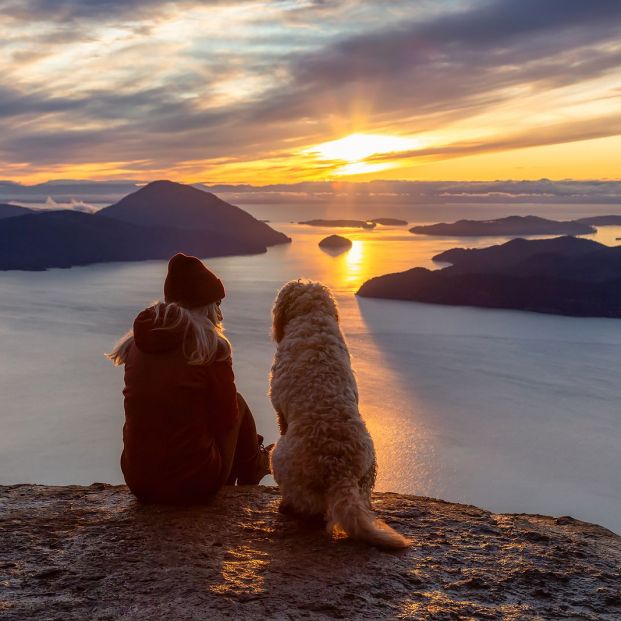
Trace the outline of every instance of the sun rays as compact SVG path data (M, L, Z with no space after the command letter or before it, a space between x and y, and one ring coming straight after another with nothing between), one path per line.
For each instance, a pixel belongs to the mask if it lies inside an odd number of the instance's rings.
M376 172L391 168L395 165L391 161L379 162L371 162L365 161L373 156L413 150L422 146L421 139L374 133L353 133L338 139L321 143L305 149L301 153L320 162L329 162L333 165L332 174L339 176L357 175Z

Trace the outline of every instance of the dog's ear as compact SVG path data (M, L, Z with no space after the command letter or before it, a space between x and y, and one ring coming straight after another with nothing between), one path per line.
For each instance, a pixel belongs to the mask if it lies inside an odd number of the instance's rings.
M277 344L281 341L284 335L284 330L287 320L287 309L297 281L291 281L282 287L278 293L273 308L273 314L272 335Z
M284 335L285 318L285 314L283 304L275 304L273 311L273 316L272 335L274 340L278 343L281 341Z
M338 306L334 298L333 297L334 313L337 323L340 323L339 312Z
M339 312L338 305L334 296L330 288L322 284L320 284L321 289L323 290L326 301L326 303L329 307L333 314L337 322L340 323L339 316Z

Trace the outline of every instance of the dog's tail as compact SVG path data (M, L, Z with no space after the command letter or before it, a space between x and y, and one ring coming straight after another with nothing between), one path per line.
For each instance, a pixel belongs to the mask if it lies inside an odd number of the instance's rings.
M409 546L411 541L397 532L381 520L376 517L363 501L359 487L356 483L340 482L328 488L327 497L327 512L328 522L327 526L328 532L332 533L335 528L341 530L354 539L360 540L385 549L401 549Z

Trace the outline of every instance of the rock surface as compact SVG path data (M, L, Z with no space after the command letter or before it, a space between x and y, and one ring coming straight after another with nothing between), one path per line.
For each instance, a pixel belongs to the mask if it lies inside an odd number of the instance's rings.
M385 493L375 494L375 508L382 518L415 541L405 552L385 553L347 539L331 540L323 530L305 526L276 512L280 497L276 488L242 487L225 489L207 507L181 508L138 505L124 486L93 485L89 487L52 487L27 485L0 487L0 617L3 621L32 620L82 620L317 619L502 619L506 620L561 619L617 620L621 618L621 538L603 528L564 517L494 514L474 507L417 497Z

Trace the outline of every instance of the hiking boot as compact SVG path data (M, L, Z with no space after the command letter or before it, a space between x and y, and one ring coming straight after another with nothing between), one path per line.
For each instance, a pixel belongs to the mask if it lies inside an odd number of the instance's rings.
M270 461L270 454L273 449L275 445L271 444L266 447L262 444L262 436L258 436L261 438L261 442L259 446L260 464L260 474L261 478L267 475L271 474Z

